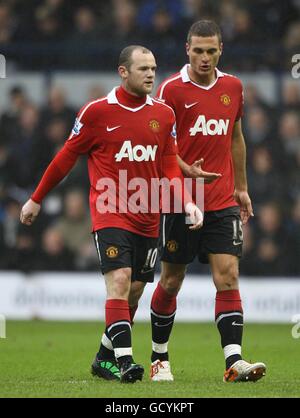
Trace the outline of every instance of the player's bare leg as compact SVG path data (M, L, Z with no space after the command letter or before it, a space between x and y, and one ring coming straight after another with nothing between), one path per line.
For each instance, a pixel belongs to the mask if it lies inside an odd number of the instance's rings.
M173 376L170 367L168 351L168 343L174 322L176 313L176 299L182 285L185 276L186 266L181 264L173 264L165 262L162 262L162 272L160 281L153 295L151 303L152 344L152 354L151 359L152 363L151 370L151 379L154 381L173 381Z
M130 314L131 325L133 325L133 323L134 317L138 307L138 303L144 291L144 290L146 283L139 281L134 281L133 283L132 281L128 299Z
M239 277L238 257L227 254L209 254L209 260L214 282L217 292L216 297L215 314L215 318L221 337L221 342L224 353L226 365L226 371L224 375L224 381L256 381L265 375L266 367L264 363L259 363L251 364L243 360L241 351L243 330L243 312L239 289L238 275Z
M132 356L131 331L131 325L128 300L131 286L131 268L121 268L105 274L105 280L107 292L106 311L106 328L105 335L107 339L103 338L102 343L111 344L120 370L120 378L121 382L134 382L142 379L144 370L142 366L134 364ZM96 375L97 373L97 368L94 361L93 368ZM102 364L98 364L99 368Z

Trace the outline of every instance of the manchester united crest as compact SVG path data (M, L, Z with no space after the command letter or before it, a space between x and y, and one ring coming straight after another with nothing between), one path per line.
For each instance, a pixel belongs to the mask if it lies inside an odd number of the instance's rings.
M159 132L160 128L160 125L158 121L156 120L151 120L149 123L149 125L152 131L156 133Z
M110 258L115 258L117 257L119 252L118 248L114 246L111 246L107 248L106 253L107 257Z
M170 253L174 253L177 252L178 248L179 248L179 244L174 240L170 240L172 241L168 241L166 247L167 245L167 249Z
M226 95L228 94L224 94L222 95L221 95L220 99L222 103L226 106L229 106L231 102L231 100L230 96Z

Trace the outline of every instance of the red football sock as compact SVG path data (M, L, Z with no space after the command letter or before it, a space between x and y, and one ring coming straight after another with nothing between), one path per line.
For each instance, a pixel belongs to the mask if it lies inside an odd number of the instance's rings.
M240 294L238 289L234 290L218 291L216 295L215 314L216 319L218 317L220 313L229 312L239 312L243 313Z
M174 313L176 311L177 303L177 296L175 295L171 295L165 291L165 290L161 285L159 282L153 294L152 298L151 305L152 310L159 314L165 315L169 315Z
M110 299L106 301L105 309L106 313L106 326L108 327L112 324L116 322L122 321L126 321L130 322L130 317L128 301L124 300L116 299Z

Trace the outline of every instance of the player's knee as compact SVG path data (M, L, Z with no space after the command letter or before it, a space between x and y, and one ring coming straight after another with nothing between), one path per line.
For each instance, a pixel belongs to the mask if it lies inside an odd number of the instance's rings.
M223 267L220 271L215 274L215 279L216 283L224 287L229 290L234 289L238 287L239 273L238 268L239 267L234 264L230 264L223 266Z
M130 288L130 276L128 276L126 269L121 269L119 270L114 272L113 276L110 278L109 283L107 287L109 297L115 298L126 299L128 298L128 296Z
M183 281L185 276L185 272L180 272L174 273L170 274L163 274L161 278L160 283L161 285L168 294L173 295L177 295L180 290Z

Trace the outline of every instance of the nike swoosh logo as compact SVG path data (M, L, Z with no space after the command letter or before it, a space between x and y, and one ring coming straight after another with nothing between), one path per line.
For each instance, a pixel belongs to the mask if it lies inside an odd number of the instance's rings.
M232 325L235 326L243 326L243 324L239 324L234 321L233 323L232 321Z
M124 330L120 332L115 335L111 338L111 342L112 341L119 335L127 331Z
M107 127L107 132L110 132L115 130L121 127L121 125L117 126L111 128Z
M141 274L145 274L148 273L153 272L154 269L149 269L151 270L141 270Z
M234 246L242 245L242 242L241 241L237 242L234 240L233 243Z
M185 104L185 108L188 109L196 105L197 104L199 103L197 102L190 104Z
M155 326L160 327L165 327L173 323L173 321L170 321L169 323L162 325L157 322L154 323Z

